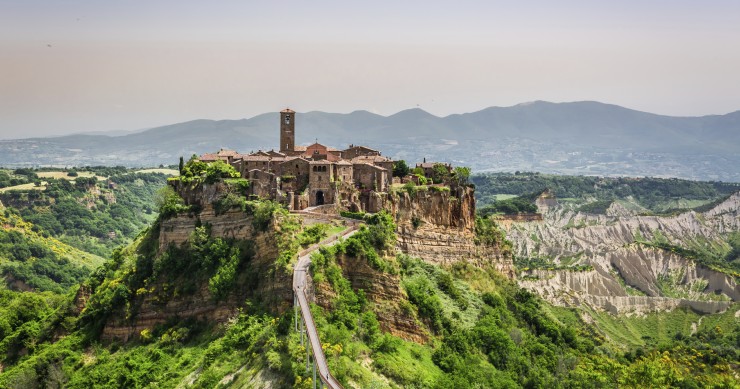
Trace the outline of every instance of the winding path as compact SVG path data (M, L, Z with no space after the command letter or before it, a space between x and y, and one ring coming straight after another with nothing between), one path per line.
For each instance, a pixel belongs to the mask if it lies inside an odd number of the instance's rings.
M353 223L344 231L312 246L300 253L298 261L294 268L293 281L293 291L305 325L307 335L316 366L321 380L328 388L335 389L343 389L342 385L331 374L323 351L307 297L305 292L307 285L307 276L311 260L311 254L320 248L334 245L338 243L340 237L348 237L356 232L358 224Z

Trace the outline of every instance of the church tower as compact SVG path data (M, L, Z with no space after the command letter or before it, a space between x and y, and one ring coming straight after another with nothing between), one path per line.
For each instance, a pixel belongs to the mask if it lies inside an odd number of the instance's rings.
M295 111L286 108L280 112L280 152L282 153L291 154L295 148Z

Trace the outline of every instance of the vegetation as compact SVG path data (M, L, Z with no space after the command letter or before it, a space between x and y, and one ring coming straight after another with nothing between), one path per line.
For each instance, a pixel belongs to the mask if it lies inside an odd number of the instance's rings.
M171 178L174 180L178 180L185 183L201 183L212 184L222 179L235 178L239 178L240 174L232 166L225 162L220 160L210 163L203 162L199 160L197 155L193 155L183 166L179 177Z
M33 223L33 230L44 236L56 238L79 249L101 256L109 256L114 248L129 242L147 225L153 221L156 216L156 210L152 206L158 189L165 183L165 175L156 173L137 173L124 168L87 168L78 170L79 175L73 182L66 178L44 178L47 182L45 191L29 190L0 193L0 200L5 206L18 212L24 220ZM112 173L109 177L110 186L105 182L100 182L92 175ZM91 177L81 177L82 170Z
M500 200L496 200L491 204L484 206L479 209L479 214L482 216L487 216L497 214L504 214L508 215L524 213L536 213L538 210L531 195L529 196L519 196L507 199Z
M523 172L525 173L489 173L472 176L472 181L476 186L476 195L481 207L495 203L495 196L499 194L522 195L533 193L540 193L549 188L558 198L591 199L602 201L625 199L633 201L653 213L671 213L683 208L688 209L717 200L740 190L740 183L704 182L677 179L643 178L615 178L580 176L565 176Z
M305 228L278 203L244 198L245 182L220 169L211 169L212 177L227 181L230 193L216 204L219 210L241 209L252 218L254 230L267 235L277 249L277 259L267 268L258 268L255 242L213 236L207 223L196 227L186 245L159 250L159 220L135 237L132 245L113 250L109 260L96 269L73 274L93 260L47 235L46 229L24 221L14 207L0 213L0 267L26 265L38 279L34 292L17 292L0 285L0 388L55 387L241 387L265 385L300 388L312 387L311 374L306 369L306 349L294 328L292 309L281 315L254 290L269 276L270 294L280 295L279 282L287 282L298 250L322 240L332 232L328 225L316 224ZM362 215L367 224L351 237L314 253L310 270L325 307L311 307L332 372L347 387L465 388L470 387L735 387L740 355L740 330L736 303L724 314L701 316L689 310L619 318L600 312L553 307L490 268L461 263L439 266L393 252L396 225L391 214L383 212L373 215ZM225 304L240 295L242 309L224 324L175 317L139 333L137 338L124 344L100 341L102 326L111 318L130 324L145 299L159 305L206 289L212 295L212 304ZM476 244L497 246L504 255L511 255L510 245L491 217L477 217L475 222ZM740 250L740 235L734 233L726 246L710 248L727 263L737 263ZM162 219L169 212L182 212L183 200L166 190L158 194ZM392 335L387 329L397 323L418 330L417 338L429 341L416 343ZM74 305L79 279L89 299L80 314ZM194 166L183 165L182 170L191 170L190 182L206 182L209 173L192 174ZM528 266L548 266L547 259L526 259ZM658 237L642 243L659 247L667 243ZM395 283L401 287L398 295L387 296ZM52 211L64 197L44 205ZM700 255L703 241L689 248ZM560 259L562 264L577 263L577 258ZM361 278L351 272L361 268Z
M410 169L405 160L396 160L398 161L394 161L392 175L394 177L404 177L408 175L410 170Z
M15 186L32 183L33 184L40 184L41 181L35 171L31 169L17 169L13 171L5 170L0 170L0 188L3 188Z

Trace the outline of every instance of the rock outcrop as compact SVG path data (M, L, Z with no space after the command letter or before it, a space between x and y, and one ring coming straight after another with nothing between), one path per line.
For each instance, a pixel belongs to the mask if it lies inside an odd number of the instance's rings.
M536 291L551 302L561 305L573 305L586 304L613 312L643 312L688 307L700 312L711 313L726 309L730 302L740 300L740 287L734 277L707 267L670 251L644 245L638 242L662 241L675 246L719 244L727 233L740 230L740 192L705 213L687 212L671 217L649 216L636 216L633 212L617 203L612 204L604 215L584 214L549 202L543 209L544 221L507 224L507 236L514 244L515 255L521 258L547 258L557 270L524 270L520 282L522 286Z
M240 275L235 287L225 299L216 301L209 290L207 282L199 283L196 290L186 294L171 293L172 286L164 282L157 282L148 290L136 297L134 314L129 317L123 309L113 314L104 327L101 338L109 340L116 339L125 341L140 336L141 331L176 318L180 320L191 319L202 320L211 323L224 323L236 314L238 309L243 306L245 299L252 298L259 300L263 306L278 314L284 312L292 306L293 299L291 286L292 274L277 270L273 266L278 253L274 228L270 228L265 232L256 232L252 225L252 216L237 210L228 211L220 215L216 215L211 207L206 207L199 214L193 215L182 214L160 222L159 246L160 254L171 245L179 246L185 243L197 226L209 224L212 237L253 241L255 256L247 263L248 270ZM185 279L191 275L180 275Z
M378 194L372 201L380 209L384 209L395 215L397 227L397 247L404 253L438 265L447 265L457 262L468 262L478 266L492 266L512 279L515 275L511 255L500 246L476 244L475 225L475 201L473 189L465 187L452 191L438 190L417 191L413 196L405 192L390 194Z

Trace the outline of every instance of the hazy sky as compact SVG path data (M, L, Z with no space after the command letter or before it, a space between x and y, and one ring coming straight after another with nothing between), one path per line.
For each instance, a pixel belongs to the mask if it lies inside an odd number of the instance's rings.
M348 112L363 109L385 115L417 106L437 115L475 111L492 105L507 106L534 100L563 101L596 100L654 113L685 116L726 113L740 109L740 1L625 0L619 1L302 1L168 1L106 0L66 1L0 0L0 139L90 131L133 130L201 118L238 119L290 107L298 111Z

